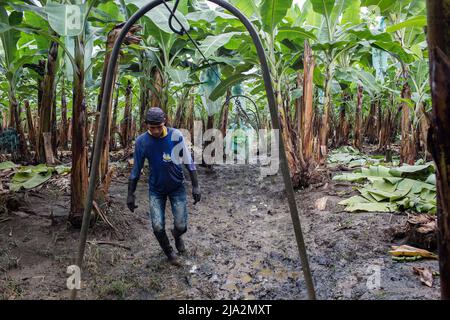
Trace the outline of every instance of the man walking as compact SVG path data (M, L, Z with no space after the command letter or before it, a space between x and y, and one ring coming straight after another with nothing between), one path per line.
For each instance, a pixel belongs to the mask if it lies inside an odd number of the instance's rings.
M181 162L185 165L189 173L192 184L192 191L195 205L201 198L196 169L185 143L181 132L174 128L166 127L166 114L159 108L151 108L146 115L146 121L147 131L136 139L134 157L134 165L129 178L127 202L128 207L133 213L136 207L134 193L146 158L148 161L150 170L149 179L149 191L150 213L153 231L160 245L171 264L179 266L180 264L167 236L165 229L165 206L168 197L170 199L174 223L174 227L171 231L175 241L175 246L180 254L184 254L186 250L181 236L187 231L187 216L186 193L184 185L184 176Z

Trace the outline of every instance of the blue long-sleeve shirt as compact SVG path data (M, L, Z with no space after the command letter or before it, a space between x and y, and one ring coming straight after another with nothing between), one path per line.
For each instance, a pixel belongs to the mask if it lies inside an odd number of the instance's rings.
M150 165L149 187L150 191L162 194L168 194L175 190L183 184L184 176L182 166L183 164L187 165L188 170L192 171L196 170L195 165L186 146L182 133L177 129L167 127L167 135L158 138L151 136L147 131L136 139L134 157L134 165L129 178L135 180L139 179L146 158Z

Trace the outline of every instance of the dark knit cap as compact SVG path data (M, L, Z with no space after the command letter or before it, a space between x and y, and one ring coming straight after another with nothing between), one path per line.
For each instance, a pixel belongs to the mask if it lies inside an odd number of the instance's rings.
M153 107L149 109L146 116L146 123L155 124L160 124L166 121L166 116L163 110L157 107Z

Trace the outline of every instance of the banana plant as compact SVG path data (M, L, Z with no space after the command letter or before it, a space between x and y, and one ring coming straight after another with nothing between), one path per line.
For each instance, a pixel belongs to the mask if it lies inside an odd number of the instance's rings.
M393 3L388 7L389 11L384 11L380 8L381 14L385 15L389 24L387 28L387 32L391 33L397 45L402 47L408 55L409 60L402 59L401 57L397 58L398 63L402 71L401 76L403 79L403 87L401 94L403 99L402 104L402 133L401 158L402 162L413 163L417 157L420 147L418 140L427 140L417 136L416 132L428 130L428 125L426 120L427 114L422 104L422 98L428 88L427 83L427 79L420 76L422 67L427 65L426 59L426 38L423 28L426 24L425 9L425 3L422 1L410 0L404 0ZM415 97L414 102L410 98ZM425 141L422 145L426 145Z
M60 35L53 35L44 29L28 24L22 24L18 30L46 37L58 43L65 53L68 60L68 71L73 71L73 75L72 120L72 160L71 183L71 208L68 220L76 227L80 227L83 213L88 180L88 162L86 128L87 120L86 97L86 74L90 69L92 48L90 38L90 26L87 19L96 6L107 1L103 0L72 0L59 2L51 1L41 1L39 6L36 1L27 1L20 3L12 1L10 5L18 10L29 11L45 20Z
M212 10L205 1L194 1L187 6L182 0L176 14L184 29L189 31L190 37L196 40L203 56L189 40L187 36L180 36L173 33L168 24L170 12L165 6L161 5L148 13L144 19L144 41L148 56L147 65L140 66L147 70L150 63L154 74L144 80L154 96L156 96L160 106L170 113L169 107L176 104L172 97L177 96L180 92L184 92L194 85L201 83L201 78L208 74L215 83L221 79L217 79L217 71L208 70L210 64L215 66L222 65L220 69L227 78L234 73L239 64L239 70L246 71L252 67L249 63L242 66L238 56L233 56L233 50L221 48L228 45L232 46L241 41L236 37L242 34L243 27L239 25L236 31L222 33L218 31L232 27L236 27L237 18L218 10ZM200 84L197 93L201 95L210 116L217 112L222 104L209 96L213 88L206 89L205 85ZM172 26L176 29L182 28L175 19ZM138 1L130 0L131 6L141 3ZM209 24L214 24L221 27L211 28ZM173 6L168 2L168 7L172 10ZM209 61L204 61L204 57Z
M323 155L326 156L330 127L330 116L332 113L332 86L335 75L336 68L339 64L348 66L352 56L358 49L362 47L357 38L352 35L349 31L363 29L364 26L360 18L360 0L351 1L343 0L311 0L305 4L304 10L311 8L309 16L305 19L305 25L316 33L317 40L312 46L323 66L323 72L322 83L322 88L324 97L323 102L323 113L320 131L319 141Z
M157 99L153 99L152 106L158 105L168 113L169 105L169 99L170 81L173 80L177 81L179 76L185 76L187 72L175 67L180 61L179 57L184 49L185 41L172 31L169 25L170 12L164 5L160 5L147 13L143 19L143 46L136 47L138 56L144 54L146 58L141 60L141 70L147 69L151 69L151 77L147 77L142 80L144 86L151 91L152 95ZM187 1L181 1L175 13L175 17L181 22L183 28L186 30L190 29L189 23L185 16L187 12ZM133 12L147 2L140 0L124 0L131 12ZM173 26L178 29L181 27L174 18ZM173 10L173 4L166 3L170 10Z
M298 153L292 132L290 129L289 111L285 103L286 94L288 86L286 82L289 80L289 71L295 60L292 55L282 55L283 46L281 42L286 39L288 43L294 39L303 39L314 36L300 27L295 25L283 22L287 15L293 4L293 0L281 0L273 1L269 0L255 1L231 1L248 16L251 17L258 30L264 46L267 50L266 54L272 78L275 91L278 110L281 126L281 131L285 144L286 154L293 184L297 186L300 184L301 169L299 164ZM237 50L249 61L257 61L257 57L254 51L248 50L246 46L242 46ZM227 85L230 86L237 84L232 82L224 82L221 88L223 93ZM256 88L262 89L262 78L256 77L257 83ZM254 74L259 71L255 70Z
M22 23L23 17L23 13L16 11L7 11L5 6L0 6L0 38L1 42L0 61L0 70L2 74L4 74L7 81L7 93L9 101L9 112L8 127L15 127L15 117L17 110L18 103L16 93L17 84L23 71L23 64L35 62L37 50L31 50L27 49L21 50L18 47L19 40L21 35L20 31L15 28Z
M299 68L299 59L301 59L301 50L297 44L306 39L315 38L314 33L304 29L300 24L303 20L295 18L298 11L291 0L270 1L266 0L253 0L247 1L234 0L230 1L253 21L267 50L266 54L275 90L279 114L282 126L282 133L286 142L287 156L294 185L299 183L300 171L294 143L294 137L290 129L290 114L289 107L286 107L286 102L290 100L288 93L290 89L289 83L293 75ZM222 17L218 17L218 30L225 30L222 34L210 36L203 41L201 48L213 47L209 52L213 52L223 46L222 53L229 52L243 61L241 64L225 66L224 78L211 93L210 100L216 100L224 96L232 87L244 83L249 83L243 87L249 88L251 96L264 97L264 88L262 78L257 68L247 67L259 64L257 55L252 42L245 29L240 25L231 20L224 22ZM258 99L254 99L259 105L263 105ZM251 79L251 83L246 81ZM217 57L213 59L218 61Z

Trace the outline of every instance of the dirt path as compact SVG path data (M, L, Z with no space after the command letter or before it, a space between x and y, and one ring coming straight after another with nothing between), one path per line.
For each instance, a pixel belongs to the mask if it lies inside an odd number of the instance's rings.
M261 178L257 166L232 165L216 167L212 174L201 167L199 177L202 189L202 201L194 207L190 197L189 208L189 230L185 237L189 255L183 259L185 266L178 268L168 265L153 235L147 215L148 207L147 185L142 180L137 189L138 209L134 214L125 209L127 171L115 179L111 189L113 204L108 216L119 232L114 232L102 222L97 223L88 240L108 241L122 245L88 244L86 254L86 270L82 278L84 288L78 297L95 299L305 299L306 292L291 222L280 176ZM318 297L322 299L439 299L438 278L432 288L424 287L412 270L412 266L426 266L438 272L438 261L423 261L408 263L393 263L387 252L392 244L392 229L405 223L407 216L377 213L347 213L336 203L353 191L351 187L330 183L315 189L299 191L296 194ZM45 299L68 298L66 267L72 263L78 247L78 232L65 225L70 199L69 195L61 190L50 192L47 188L36 192L28 193L28 210L11 215L11 220L0 223L0 298ZM327 196L326 208L322 211L316 209L315 200ZM171 228L172 220L168 205L166 229ZM373 280L378 271L381 277L379 289Z

